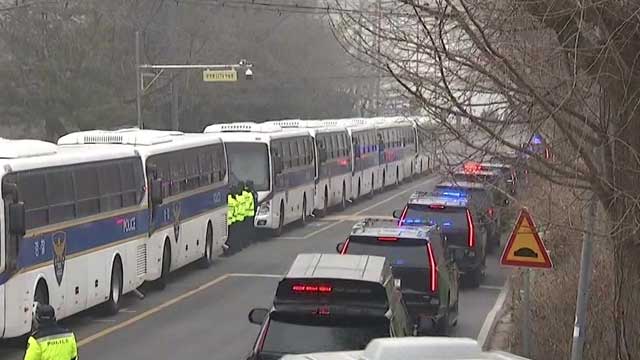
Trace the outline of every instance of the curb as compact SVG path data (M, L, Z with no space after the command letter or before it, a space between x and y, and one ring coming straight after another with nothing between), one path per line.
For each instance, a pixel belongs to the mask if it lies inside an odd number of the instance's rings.
M478 335L477 341L478 343L484 351L488 351L490 346L490 342L493 337L496 326L505 313L505 305L507 298L507 296L511 289L511 280L508 278L498 296L494 305L488 314Z

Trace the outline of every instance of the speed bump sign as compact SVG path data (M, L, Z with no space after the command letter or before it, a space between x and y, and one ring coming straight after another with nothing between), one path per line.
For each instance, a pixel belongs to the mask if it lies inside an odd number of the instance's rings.
M552 268L553 265L546 249L540 237L533 221L530 215L526 209L521 209L518 219L501 256L501 265L529 268Z

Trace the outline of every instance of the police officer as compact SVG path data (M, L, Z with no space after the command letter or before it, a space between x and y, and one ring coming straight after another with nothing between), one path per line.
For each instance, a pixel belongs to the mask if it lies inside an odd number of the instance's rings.
M227 207L228 205L227 213L228 235L225 250L226 254L231 254L235 249L234 239L236 236L236 220L237 202L234 195L235 191L235 187L231 186L227 198Z
M28 340L27 348L24 360L76 360L78 356L76 340L74 334L67 329L60 327L57 323L54 309L51 305L35 303L33 317L33 331Z
M255 238L254 215L255 217L255 201L253 193L251 190L252 183L251 181L247 181L243 190L243 197L246 202L245 212L246 224L246 243L248 244L256 240Z
M237 239L238 249L242 248L246 246L246 222L245 218L246 212L246 207L248 204L243 196L242 192L245 185L244 182L240 182L235 190L235 198L237 202L236 220L238 225L237 235L238 241Z

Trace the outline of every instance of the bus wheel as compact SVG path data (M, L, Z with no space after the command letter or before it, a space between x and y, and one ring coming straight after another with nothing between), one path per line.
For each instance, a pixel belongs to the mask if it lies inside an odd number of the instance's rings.
M324 192L323 205L323 210L322 208L319 212L319 216L322 217L326 216L328 213L328 191L326 187L325 188Z
M302 211L301 216L301 224L303 225L307 223L307 204L306 195L304 196L303 197Z
M278 226L273 232L276 237L282 235L284 227L284 219L285 215L284 210L284 203L281 202L280 207Z
M213 261L213 238L211 224L208 224L207 229L206 235L205 244L204 254L200 261L200 267L204 269L209 268Z
M38 283L36 287L36 290L34 296L34 302L40 303L43 304L49 304L49 293L47 285L45 281L41 279Z
M119 257L116 257L112 268L111 281L108 301L104 303L104 312L108 315L114 315L118 313L119 309L120 301L122 294L123 281L122 266L121 262Z
M368 194L370 198L374 196L375 183L374 179L375 180L374 176L372 173L371 180L371 188L369 194Z
M170 272L171 256L171 252L168 238L167 240L166 238L165 243L163 250L161 274L159 281L158 282L158 286L161 290L166 287L167 279Z
M346 201L346 187L345 183L343 183L342 190L342 194L340 206L340 210L342 210L346 209L347 206Z

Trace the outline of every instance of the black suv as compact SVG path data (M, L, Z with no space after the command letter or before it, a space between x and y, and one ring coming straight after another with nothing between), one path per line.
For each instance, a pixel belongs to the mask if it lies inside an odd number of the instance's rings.
M486 226L479 226L478 219L482 216L471 206L468 195L460 191L451 190L439 192L414 192L403 210L394 210L393 215L402 225L411 226L418 224L438 225L446 239L448 251L452 252L454 260L464 280L472 287L479 287L485 267L486 257L487 237Z
M399 226L396 220L365 219L355 224L347 241L337 244L337 251L344 254L385 256L391 264L392 273L397 280L408 308L410 317L418 335L431 334L448 335L450 327L457 323L459 285L458 287L459 272L445 239L438 226Z
M287 354L300 354L314 352L362 350L373 338L410 336L413 332L408 313L401 291L397 288L388 262L384 257L328 254L299 254L287 274L278 284L272 308L253 309L249 314L249 322L262 326L248 359L255 360L276 360Z
M500 246L503 211L505 207L506 200L499 198L492 185L483 183L455 181L453 182L444 182L435 186L434 194L463 194L468 198L469 204L477 224L486 229L487 235L487 252L492 253Z

